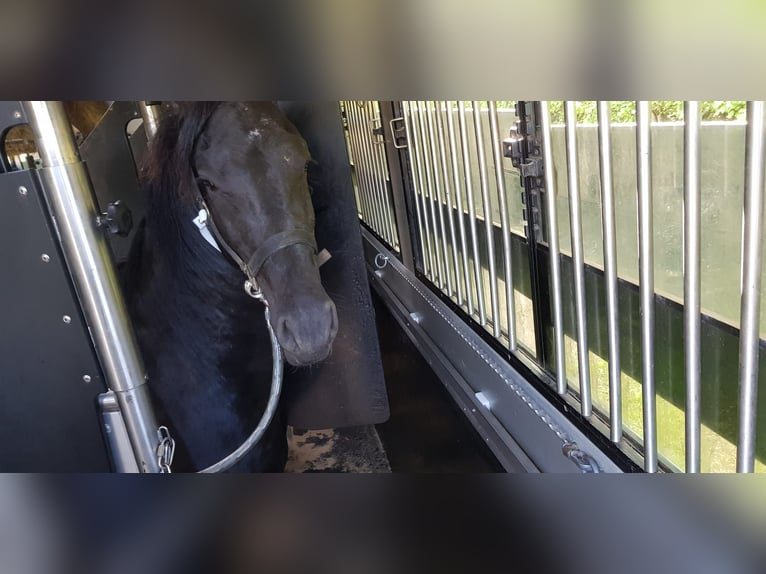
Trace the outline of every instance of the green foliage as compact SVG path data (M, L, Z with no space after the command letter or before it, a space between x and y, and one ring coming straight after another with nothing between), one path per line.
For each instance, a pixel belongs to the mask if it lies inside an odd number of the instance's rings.
M721 121L744 120L746 113L746 101L703 101L700 106L702 121ZM682 101L651 101L650 106L653 122L683 121L684 114ZM635 101L610 101L610 119L612 123L630 123L635 121ZM597 123L597 105L595 101L578 101L575 105L575 114L577 123ZM564 107L562 101L551 101L549 107L552 123L564 123Z

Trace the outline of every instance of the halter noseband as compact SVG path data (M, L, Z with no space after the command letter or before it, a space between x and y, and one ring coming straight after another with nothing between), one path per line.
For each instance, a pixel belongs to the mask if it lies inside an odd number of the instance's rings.
M215 223L204 197L206 185L203 179L199 176L196 166L195 157L197 142L205 130L212 116L212 112L206 119L196 137L192 147L191 168L197 187L195 199L199 212L193 221L206 241L220 251L225 251L237 264L246 276L245 291L251 296L269 305L257 280L257 276L268 259L280 250L293 245L299 244L308 245L316 256L317 246L313 231L307 228L299 227L276 233L268 237L252 254L246 261L226 242Z

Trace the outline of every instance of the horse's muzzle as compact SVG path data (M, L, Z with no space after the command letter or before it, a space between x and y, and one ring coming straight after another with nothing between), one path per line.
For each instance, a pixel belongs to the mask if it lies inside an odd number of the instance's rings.
M274 326L276 335L288 363L294 366L303 366L313 364L324 360L330 353L337 331L338 325L337 312L334 304L328 297L311 305L299 305L296 310L281 315L277 318Z

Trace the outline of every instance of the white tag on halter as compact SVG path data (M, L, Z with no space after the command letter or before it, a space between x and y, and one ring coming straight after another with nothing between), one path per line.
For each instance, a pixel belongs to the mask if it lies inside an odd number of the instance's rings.
M207 224L208 214L205 209L201 209L197 217L193 219L193 223L197 226L203 238L212 246L220 252L221 251L220 247L214 237L213 237Z

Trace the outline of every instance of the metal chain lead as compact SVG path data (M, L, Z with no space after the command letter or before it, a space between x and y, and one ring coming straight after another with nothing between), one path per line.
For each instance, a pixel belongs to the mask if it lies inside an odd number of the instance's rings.
M159 441L157 449L157 459L161 474L171 474L171 466L173 461L175 449L175 442L166 426L160 426L157 432Z

